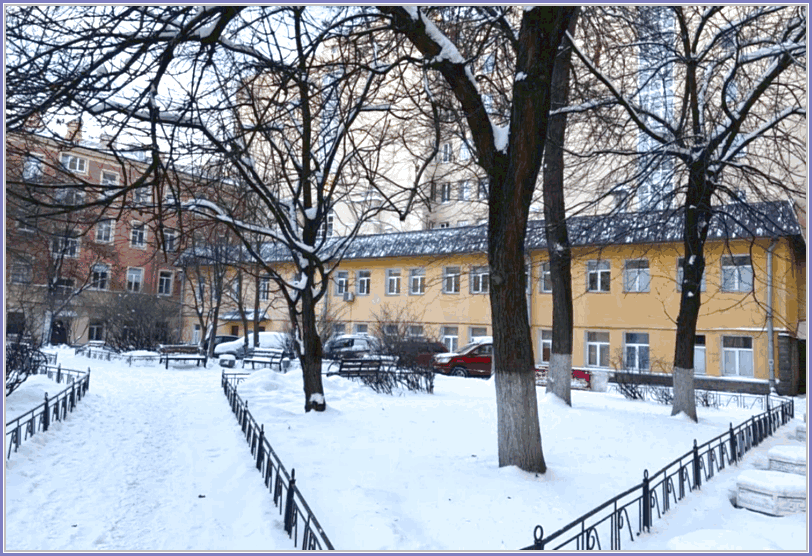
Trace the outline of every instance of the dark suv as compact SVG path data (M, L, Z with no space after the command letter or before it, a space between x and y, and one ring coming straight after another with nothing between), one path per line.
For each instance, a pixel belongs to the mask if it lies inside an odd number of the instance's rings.
M384 341L383 351L388 355L397 357L399 367L410 368L420 367L429 368L432 366L432 360L434 355L447 352L448 350L444 344L424 338L408 338L389 341Z
M463 347L457 352L435 355L432 361L432 367L435 372L447 375L465 377L469 376L490 377L492 370L492 358L493 348L491 338L482 338Z

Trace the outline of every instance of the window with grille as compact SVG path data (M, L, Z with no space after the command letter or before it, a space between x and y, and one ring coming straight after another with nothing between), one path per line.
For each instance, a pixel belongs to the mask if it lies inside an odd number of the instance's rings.
M588 275L587 290L590 292L610 292L610 266L609 261L601 260L596 261L588 261Z
M460 292L460 268L455 266L456 267L445 267L443 271L443 293L450 294L456 294Z
M410 287L409 292L413 295L423 295L425 292L425 270L421 268L410 269Z
M642 260L628 260L625 262L624 275L624 290L627 292L649 292L650 286L650 273L648 260L640 259Z
M727 256L722 258L722 290L726 292L749 292L753 290L753 271L750 255L737 255L735 256Z

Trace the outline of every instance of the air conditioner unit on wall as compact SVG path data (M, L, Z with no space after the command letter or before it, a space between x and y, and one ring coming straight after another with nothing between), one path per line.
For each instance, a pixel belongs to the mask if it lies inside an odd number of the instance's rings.
M345 291L347 292L344 292L343 297L344 301L349 302L353 302L355 297L354 293L349 291Z

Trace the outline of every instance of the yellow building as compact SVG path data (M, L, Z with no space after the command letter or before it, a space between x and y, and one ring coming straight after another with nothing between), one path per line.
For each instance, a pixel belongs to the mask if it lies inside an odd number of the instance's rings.
M695 370L716 388L760 391L767 385L772 359L780 393L805 389L806 266L805 243L792 206L784 202L724 207L711 223L706 246L706 266L695 352ZM569 225L573 256L574 337L573 366L583 368L669 372L673 358L681 279L682 233L680 213L651 212L571 218ZM435 337L454 350L476 337L492 334L485 225L356 237L333 276L321 313L330 313L335 333L374 332L380 323L406 321L409 333ZM547 363L552 322L552 304L543 221L530 221L527 239L530 317L537 363ZM264 330L285 330L287 320L285 307L266 290L263 309L268 311L261 325ZM218 333L233 333L235 322L219 322ZM268 258L286 266L282 251ZM768 330L773 327L771 356ZM772 303L772 318L768 318L767 304Z

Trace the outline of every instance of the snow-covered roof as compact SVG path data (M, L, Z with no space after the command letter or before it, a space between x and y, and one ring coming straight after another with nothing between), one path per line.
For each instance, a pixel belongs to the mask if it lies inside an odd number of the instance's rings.
M676 210L622 213L609 215L582 216L569 218L567 222L570 245L576 247L681 242L683 233L683 209ZM350 242L343 256L345 260L449 255L487 252L487 226L483 225L394 233L359 235ZM748 204L739 204L714 207L715 211L709 226L708 240L800 236L801 228L790 203L782 201ZM526 249L532 251L547 249L543 219L528 222ZM266 263L292 261L289 248L280 243L268 243L260 250ZM323 259L328 259L344 238L333 238L327 242L320 252Z

